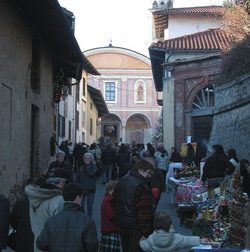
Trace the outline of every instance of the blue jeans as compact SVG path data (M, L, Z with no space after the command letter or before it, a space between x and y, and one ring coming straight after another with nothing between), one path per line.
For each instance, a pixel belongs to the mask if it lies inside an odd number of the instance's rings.
M87 213L87 214L91 219L93 211L93 207L95 196L95 192L92 192L88 194L82 198L81 205L85 213ZM85 200L87 197L87 211L85 211Z

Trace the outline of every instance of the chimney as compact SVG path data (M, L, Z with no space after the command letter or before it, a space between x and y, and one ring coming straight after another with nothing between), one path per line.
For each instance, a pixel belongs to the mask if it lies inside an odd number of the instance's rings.
M159 8L169 8L167 9L173 8L173 0L159 0L158 3ZM153 4L154 6L154 3Z
M157 9L158 8L158 4L156 0L155 0L152 5L152 9Z
M169 0L167 4L167 8L169 9L173 8L173 0Z

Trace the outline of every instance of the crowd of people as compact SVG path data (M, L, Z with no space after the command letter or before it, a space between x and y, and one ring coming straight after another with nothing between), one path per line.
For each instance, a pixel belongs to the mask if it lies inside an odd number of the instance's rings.
M47 251L51 252L64 251L103 252L172 251L208 243L207 239L194 236L184 236L174 232L171 218L167 211L157 211L157 205L166 186L166 176L170 162L184 162L189 166L195 159L195 153L192 146L188 145L188 152L186 157L182 158L176 148L172 146L170 156L161 142L156 149L149 142L145 148L144 144L123 144L114 147L110 141L106 143L94 143L89 146L84 143L79 143L74 147L65 141L60 145L56 155L56 160L51 162L45 174L37 174L16 188L14 201L10 203L7 198L0 194L0 252L6 245L19 252ZM225 176L230 176L235 172L240 172L243 178L243 188L250 198L250 169L248 160L244 159L239 162L235 149L230 149L226 155L221 145L213 145L214 153L206 159L202 180L209 187L216 187ZM96 181L98 177L105 186L105 192L101 205L101 238L98 242L96 226L93 217L93 208L96 190ZM9 225L13 228L13 232L9 234Z

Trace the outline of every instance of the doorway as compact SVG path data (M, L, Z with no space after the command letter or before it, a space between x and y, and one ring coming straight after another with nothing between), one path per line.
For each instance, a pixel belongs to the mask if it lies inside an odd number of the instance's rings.
M206 116L192 117L192 123L193 131L192 129L193 135L193 142L197 142L197 152L196 157L198 162L200 162L201 159L206 156L209 140L212 127L213 120L213 116L210 115Z

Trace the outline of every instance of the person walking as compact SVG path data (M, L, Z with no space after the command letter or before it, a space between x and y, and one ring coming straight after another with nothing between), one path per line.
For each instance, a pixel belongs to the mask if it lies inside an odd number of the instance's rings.
M114 224L113 215L113 211L111 207L111 202L113 198L113 192L117 184L117 181L110 181L106 184L105 189L105 195L102 201L101 208L101 230L102 234L100 246L100 252L120 252L120 236L118 231L118 227Z
M154 203L153 201L152 190L149 183L149 178L153 171L153 167L152 162L144 159L140 159L139 161L135 163L134 168L125 176L120 179L114 191L114 197L112 202L112 206L114 213L114 217L115 223L119 228L121 237L122 245L123 252L135 252L140 251L139 241L142 236L148 236L152 232L153 212Z
M29 201L29 209L31 226L34 236L34 242L42 230L45 223L51 216L53 216L62 210L64 202L62 195L62 189L66 181L62 178L58 178L54 177L49 179L53 183L47 183L46 179L42 176L37 175L33 177L30 182L25 188L25 193L27 194ZM34 252L39 252L40 250L34 243Z
M92 217L93 207L95 197L96 187L96 176L97 168L95 164L94 163L94 158L92 154L88 152L84 154L83 159L83 163L78 171L76 175L76 183L77 183L81 186L83 193L82 202L81 204L84 211L85 211L85 202L87 198L87 210L86 212L89 217Z
M101 160L101 156L102 152L100 147L95 143L95 142L91 144L87 152L91 153L93 155L94 159L94 164L95 164L97 168L96 177L99 177L102 173Z
M64 187L62 194L65 202L63 210L59 213L47 220L43 228L36 241L36 244L39 249L43 251L54 252L96 252L98 248L98 242L96 228L95 223L85 214L81 211L82 190L80 186L76 184L69 184Z
M0 193L0 252L1 252L1 250L6 248L7 244L9 227L9 211L10 205L8 200L4 195Z
M119 178L125 176L130 169L130 164L131 166L130 159L131 154L128 150L127 146L125 144L121 144L120 148L117 155L116 162L116 163L119 168Z
M168 171L169 166L169 162L168 153L166 149L164 147L163 143L160 143L157 148L157 150L154 155L155 159L156 166L161 170L164 180L165 182L166 180L166 175Z
M146 151L144 156L147 157L155 158L154 157L155 149L151 143L147 143L147 151Z
M219 187L220 184L226 175L229 175L233 173L235 169L234 165L229 161L227 156L225 154L222 146L215 144L217 145L213 145L213 152L212 156L208 157L205 162L203 169L202 182L205 182L207 179L208 185L208 189Z
M112 143L110 142L109 142L102 152L101 158L103 165L103 183L107 183L108 181L112 180L112 174L114 167L114 166L116 159L116 150L112 147ZM105 177L106 175L106 179Z
M154 201L154 211L157 207L161 196L161 193L165 191L165 186L166 188L165 181L165 180L161 171L161 169L160 169L154 164L154 160L152 158L151 161L153 164L153 168L154 166L153 172L150 178L149 179L151 188L152 188L153 197ZM146 157L145 159L147 159Z

